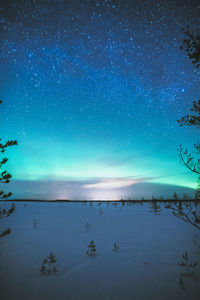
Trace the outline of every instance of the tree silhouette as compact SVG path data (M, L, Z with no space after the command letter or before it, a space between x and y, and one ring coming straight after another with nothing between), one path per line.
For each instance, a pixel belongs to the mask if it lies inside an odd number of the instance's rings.
M8 161L8 158L4 157L1 159L0 160L0 170L2 170L1 172L0 173L0 183L9 183L11 178L11 174L5 170L2 169L7 161ZM0 137L0 153L4 153L8 147L15 145L17 145L17 141L15 140L10 140L5 143L2 143L2 139ZM0 210L0 218L10 216L15 210L15 205L14 202L10 208L6 210L7 209ZM12 192L6 193L2 190L0 190L0 200L2 199L6 199L12 195ZM1 233L0 234L0 238L1 238L11 233L11 229L9 228L8 228ZM0 104L2 104L2 102L0 99Z
M183 43L180 48L185 50L187 54L187 55L191 60L197 69L198 68L200 67L200 36L197 32L196 34L190 31L189 27L186 27L188 28L184 31L185 37L183 40Z
M192 126L197 126L195 127L200 128L200 100L193 102L193 107L191 109L192 114L190 115L186 115L181 118L181 119L177 121L180 125L181 126L185 125Z
M180 144L179 153L180 162L185 166L191 171L199 175L196 196L196 198L200 199L200 143L194 144L195 154L190 153L187 149L184 149ZM185 36L182 46L180 48L186 51L187 56L191 59L192 63L196 68L200 68L200 35L192 33L189 28L184 32ZM181 119L177 120L180 126L186 125L189 126L193 126L200 129L200 100L193 102L192 108L190 109L191 113L184 116Z
M0 160L0 168L2 171L1 170L0 177L0 183L9 183L11 178L11 174L5 170L3 170L2 169L7 161L8 161L8 158L5 157ZM14 146L12 145L17 145L17 141L15 140L10 140L5 143L2 143L2 139L0 137L0 152L3 153L6 151L7 147ZM12 193L6 193L2 190L0 190L0 199L6 199L12 195ZM0 101L0 105L2 103L1 99Z

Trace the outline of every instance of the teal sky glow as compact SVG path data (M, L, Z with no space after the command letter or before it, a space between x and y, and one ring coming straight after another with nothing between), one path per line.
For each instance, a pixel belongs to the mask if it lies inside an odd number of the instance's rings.
M105 199L141 196L151 197L153 194L168 195L167 188L185 192L189 188L195 188L197 177L180 164L177 150L180 144L191 149L194 143L198 140L199 134L195 128L179 127L177 120L189 111L193 101L199 99L199 73L193 66L180 47L183 37L182 29L189 24L197 29L199 13L195 1L184 1L180 7L175 1L85 1L42 1L39 5L34 1L13 1L2 1L0 22L2 46L0 50L1 74L1 96L2 102L0 116L1 136L4 140L17 138L19 145L7 151L8 160L7 167L13 176L13 182L7 188L12 190L14 197L59 198L95 198ZM159 185L164 189L157 189Z

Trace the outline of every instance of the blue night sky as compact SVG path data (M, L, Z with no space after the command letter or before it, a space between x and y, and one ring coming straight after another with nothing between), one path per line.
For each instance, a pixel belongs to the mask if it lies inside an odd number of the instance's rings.
M195 69L185 52L180 49L184 35L182 31L187 25L196 30L199 26L200 1L133 1L128 0L118 1L105 0L63 1L37 1L3 0L0 5L1 46L0 51L0 96L3 101L0 116L1 136L4 141L17 138L19 145L8 150L7 155L9 160L6 166L13 176L13 181L5 188L12 191L15 197L21 197L57 199L119 199L123 197L149 197L153 195L166 196L176 190L184 192L196 186L197 177L180 164L177 150L180 144L190 149L200 136L196 128L179 127L176 120L188 113L193 101L199 99L199 71Z

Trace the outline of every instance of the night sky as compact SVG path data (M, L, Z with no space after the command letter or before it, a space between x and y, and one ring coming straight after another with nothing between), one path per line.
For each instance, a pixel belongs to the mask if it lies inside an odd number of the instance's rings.
M184 51L180 49L184 35L182 29L189 25L194 30L199 30L200 1L127 1L94 1L90 0L80 1L40 1L0 0L0 33L1 37L0 60L0 97L3 101L0 114L1 137L5 140L17 138L19 145L6 151L8 158L7 169L13 174L13 182L6 187L13 192L15 197L89 199L116 199L134 195L148 197L159 192L161 196L166 196L168 186L171 190L190 188L195 188L197 177L180 164L177 150L180 144L190 149L200 136L197 129L179 126L177 120L189 111L193 101L199 99L200 89L200 73L194 67Z

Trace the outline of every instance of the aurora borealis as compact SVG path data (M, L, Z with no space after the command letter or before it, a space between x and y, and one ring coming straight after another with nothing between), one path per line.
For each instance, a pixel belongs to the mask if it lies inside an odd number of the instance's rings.
M92 191L97 194L93 198L106 198L106 192L112 197L119 198L126 196L125 189L131 187L133 195L136 184L151 186L162 185L187 188L195 188L197 177L180 164L177 149L180 144L191 149L199 136L197 129L179 126L176 121L190 110L193 101L199 99L199 71L195 69L185 52L180 47L184 36L182 31L188 24L194 30L199 29L199 19L200 1L132 1L128 0L114 1L60 1L31 1L3 0L0 6L1 46L0 53L1 79L0 96L3 101L0 114L1 137L5 140L17 138L19 146L8 150L7 155L9 159L7 167L13 176L13 183L6 187L17 195L24 189L24 197L29 196L29 190L36 192L38 197L68 198L81 197L83 191ZM68 193L76 189L76 196ZM155 191L145 192L149 197ZM124 188L123 192L118 193L119 188ZM144 191L137 192L142 196Z

